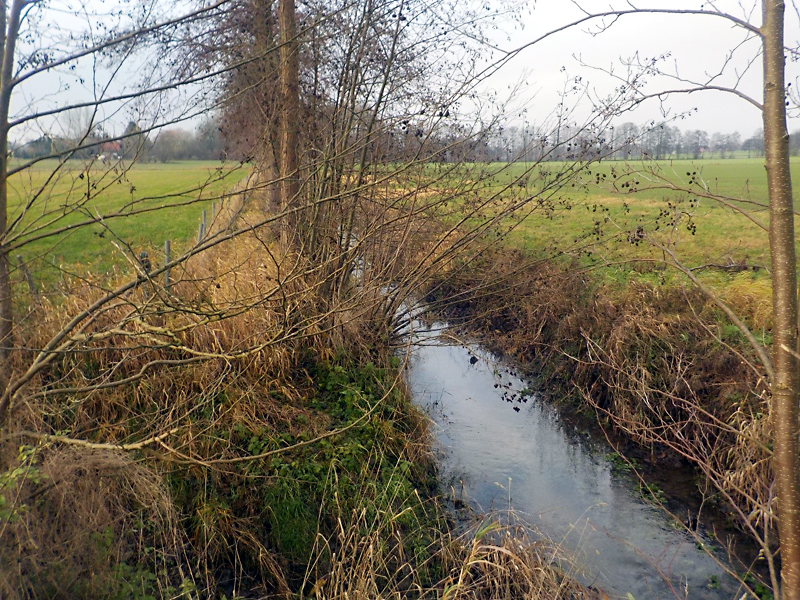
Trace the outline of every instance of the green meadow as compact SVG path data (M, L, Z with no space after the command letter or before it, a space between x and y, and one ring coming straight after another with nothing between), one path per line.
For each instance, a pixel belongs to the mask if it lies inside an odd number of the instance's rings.
M78 161L69 161L60 167L55 161L45 161L12 176L9 181L9 223L12 227L12 243L17 245L11 254L21 256L40 283L49 284L63 271L81 274L91 273L103 277L117 270L129 270L131 255L146 250L155 261L161 259L165 240L169 240L176 251L187 247L197 234L204 209L209 213L213 202L219 203L221 197L247 175L248 167L211 161L188 161L163 164L143 163L124 168L95 164L89 167ZM102 221L74 227L99 215L106 217Z
M614 264L619 269L634 268L642 270L644 262L654 265L668 257L664 249L670 250L688 267L702 271L734 262L760 267L769 267L767 192L766 174L762 159L725 159L724 160L639 162L604 162L587 168L565 185L553 184L564 164L551 163L534 167L524 164L512 165L492 177L492 188L497 191L500 201L510 194L525 195L531 200L504 224L513 227L508 238L511 244L529 250L573 257L585 265ZM793 159L792 166L795 181L800 181L800 159Z
M443 166L427 165L422 180L437 180L432 188L457 189L460 180L483 178L476 189L487 198L496 195L498 207L511 197L528 201L501 226L510 244L534 252L568 257L587 267L613 264L606 277L627 279L633 271L644 277L666 277L658 265L667 256L650 241L671 249L682 262L711 278L729 277L709 265L726 265L735 262L761 267L768 266L766 177L762 159L735 158L722 160L639 162L607 161L573 173L568 180L562 174L568 163L465 165L451 170L442 178ZM165 239L177 250L188 247L196 237L203 209L210 215L210 206L248 174L248 167L201 161L137 164L124 171L112 168L89 168L76 161L57 169L54 161L46 161L13 176L10 181L10 220L18 245L11 253L22 256L38 279L48 285L60 271L103 275L130 268L130 256L146 249L155 263L161 259ZM46 237L42 236L98 215L117 215L102 221ZM796 181L800 181L800 158L792 161ZM713 194L727 199L722 203L709 197ZM762 278L763 268L753 276Z

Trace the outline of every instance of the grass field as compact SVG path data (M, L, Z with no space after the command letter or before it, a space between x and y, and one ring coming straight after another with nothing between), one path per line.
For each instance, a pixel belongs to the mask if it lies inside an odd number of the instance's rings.
M103 275L115 269L129 269L130 263L120 250L147 251L153 257L160 256L166 239L178 250L196 236L203 210L208 210L214 200L235 186L249 171L248 167L209 161L189 161L164 164L137 164L125 170L97 165L90 168L75 160L58 169L56 161L46 161L12 176L9 183L9 222L13 224L14 243L19 245L11 254L22 256L39 281L46 285L52 282L61 268L70 271ZM97 215L117 215L103 221L47 237L42 236L83 221ZM160 209L135 215L139 210L152 208Z
M547 199L544 207L533 202L518 213L519 222L509 237L510 243L528 250L565 253L580 259L585 264L664 259L664 253L648 242L652 241L672 249L685 264L692 268L736 262L761 267L769 267L768 236L767 185L763 159L727 159L729 160L643 162L635 163L608 162L592 166L568 186L539 191L562 165L550 164L528 170L527 164L514 165L494 177L494 185L526 186L525 193L535 198L538 193ZM793 159L792 168L796 181L800 179L800 159ZM726 198L724 202L709 198L712 194Z
M745 318L755 331L768 332L771 321L771 291L766 174L762 159L741 158L697 161L601 162L565 178L563 173L573 167L567 163L464 165L452 169L434 185L444 199L453 192L460 177L475 184L460 200L452 203L447 219L455 223L467 210L480 205L473 197L494 198L490 205L481 207L473 222L492 216L514 204L521 207L512 215L503 219L495 230L503 245L524 249L537 257L554 259L563 264L594 272L590 281L623 296L633 282L667 286L695 286L684 273L674 267L669 252L686 268ZM426 167L426 173L434 177L446 170L441 165ZM791 159L795 181L800 181L800 159Z
M732 261L768 267L769 256L766 232L752 221L768 226L768 212L756 203L766 204L766 176L762 159L737 158L724 160L640 162L605 162L592 166L565 185L552 185L565 163L488 165L493 173L481 185L482 194L498 193L499 202L510 194L534 199L505 224L517 224L508 238L511 244L529 250L568 255L586 266L608 263L621 264L606 276L627 281L632 269L648 271L641 261L660 261L665 255L647 241L651 240L669 247L689 266L724 265ZM195 237L203 210L209 210L212 201L245 177L249 168L212 162L190 161L165 164L138 164L124 172L117 170L86 169L82 163L69 164L48 181L56 163L48 161L12 177L10 189L10 221L22 215L14 230L21 247L11 252L22 256L43 283L50 283L59 269L100 274L131 268L120 249L145 250L158 262L166 239L177 249L186 246ZM41 234L87 219L90 215L133 212L151 207L164 207L157 211L111 219L40 240ZM476 177L468 164L463 172L457 168L435 185L451 188L459 177ZM711 194L732 198L728 206L703 196ZM707 269L706 278L729 278L729 274ZM800 159L793 159L792 167L796 180L800 180ZM425 168L427 176L434 176L438 167ZM751 219L734 209L746 208ZM758 279L763 271L747 274ZM665 275L660 269L656 276L663 280ZM23 210L34 196L35 203ZM677 191L677 186L691 191Z

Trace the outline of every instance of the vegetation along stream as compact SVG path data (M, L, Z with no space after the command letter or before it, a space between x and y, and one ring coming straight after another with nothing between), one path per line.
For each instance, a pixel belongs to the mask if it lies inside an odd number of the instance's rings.
M442 479L452 485L458 504L467 503L474 518L486 511L513 511L514 517L523 519L537 536L548 538L574 559L575 568L564 565L571 575L613 597L646 599L685 597L697 599L740 597L739 585L717 562L722 556L710 556L701 546L714 547L701 533L698 539L672 525L669 516L647 499L637 481L614 466L613 453L564 420L546 398L529 390L528 383L517 377L514 370L477 345L460 346L438 341L436 325L417 334L422 342L411 354L409 380L415 402L431 416L441 455Z

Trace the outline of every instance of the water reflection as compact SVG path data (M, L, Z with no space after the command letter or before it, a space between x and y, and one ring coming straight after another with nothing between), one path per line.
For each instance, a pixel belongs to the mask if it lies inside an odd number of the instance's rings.
M415 349L411 360L409 378L415 401L430 414L436 425L436 435L442 449L442 475L462 490L477 510L506 509L509 505L547 536L571 552L582 569L577 578L620 598L629 593L639 600L665 598L733 598L739 585L684 532L676 530L662 512L643 500L632 481L611 471L606 449L560 420L554 408L528 392L525 383L490 355L478 349L428 343Z

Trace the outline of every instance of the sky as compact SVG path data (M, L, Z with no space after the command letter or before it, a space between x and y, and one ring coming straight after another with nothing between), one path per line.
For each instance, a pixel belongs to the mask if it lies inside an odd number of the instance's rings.
M513 97L517 103L527 105L527 120L543 120L561 100L557 92L580 76L584 91L582 103L586 105L590 96L602 97L614 89L627 74L624 61L636 56L644 60L660 57L658 64L663 71L697 83L711 81L718 85L735 88L757 101L761 99L761 62L758 39L747 40L748 32L724 19L709 15L636 14L622 17L612 24L611 19L593 20L530 44L549 32L582 18L588 12L627 8L716 9L759 26L761 21L760 2L752 0L722 0L715 2L676 0L646 0L627 2L615 0L585 0L579 3L569 0L540 0L526 5L517 25L504 25L504 31L495 32L493 41L505 52L525 47L486 85L507 94L522 82ZM730 93L706 91L674 96L662 103L652 99L634 113L628 113L619 118L619 122L631 121L641 124L652 119L679 118L673 123L682 130L695 129L725 133L739 132L744 140L761 127L761 113L756 106ZM794 3L789 1L786 13L786 44L796 48L800 42L800 23ZM654 77L645 89L651 92L690 87L687 83L664 77ZM800 88L798 62L788 61L787 81ZM790 115L789 130L800 129L800 114ZM612 25L601 32L599 27L604 23ZM578 114L585 114L589 108L578 109Z
M593 12L634 7L724 11L759 26L760 22L760 0L720 0L713 2L691 0L483 0L488 24L498 28L490 31L494 49L487 52L485 65L509 57L500 70L483 84L483 88L510 100L509 106L517 110L516 123L540 124L552 117L562 99L558 92L578 86L580 93L571 93L564 101L569 108L575 106L574 119L586 119L597 100L606 96L627 77L626 60L635 57L644 62L657 56L659 69L697 83L712 80L719 85L733 87L759 101L761 93L759 44L745 29L712 15L627 15L612 23L611 19L589 21L548 36L552 32ZM675 119L674 124L682 130L697 129L725 133L739 132L743 141L761 127L761 112L747 101L724 92L705 92L674 96L664 102L648 101L635 111L617 117L617 124L629 121L639 124ZM15 109L25 114L33 98L39 98L38 107L50 108L74 97L72 93L92 82L77 86L75 71L44 75L23 85L13 104ZM800 13L792 0L787 3L787 46L800 45ZM652 92L689 85L666 77L654 77L645 89ZM66 32L69 0L53 3L64 6L52 35ZM516 20L492 19L497 11L507 5L517 6ZM788 61L787 73L794 88L800 88L800 65ZM128 106L109 122L121 131L133 113ZM12 132L14 139L38 137L43 132L34 128ZM800 108L790 113L789 130L800 129ZM136 78L133 74L121 78L128 88ZM96 0L88 0L87 6L106 6ZM69 92L63 83L72 79ZM90 20L96 27L99 18Z

